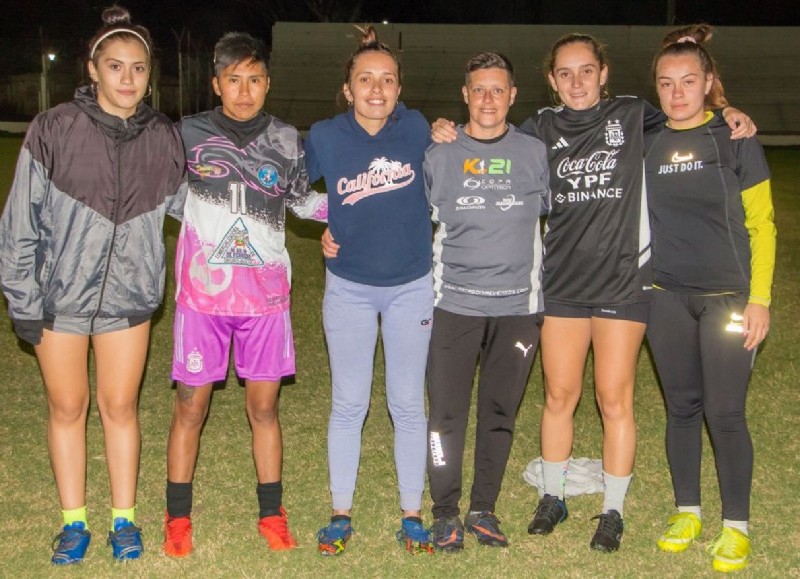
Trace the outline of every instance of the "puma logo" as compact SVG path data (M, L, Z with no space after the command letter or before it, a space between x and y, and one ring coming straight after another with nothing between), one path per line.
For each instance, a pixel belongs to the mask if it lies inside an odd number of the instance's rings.
M527 357L527 355L528 351L532 348L532 344L526 347L520 341L516 341L515 347L519 349L523 352L524 356L522 357Z

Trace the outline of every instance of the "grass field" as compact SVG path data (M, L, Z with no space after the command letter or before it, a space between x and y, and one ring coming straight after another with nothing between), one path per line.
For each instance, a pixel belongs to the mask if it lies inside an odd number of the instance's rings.
M570 500L570 517L551 537L528 537L526 528L538 497L520 475L539 449L538 423L543 399L541 369L537 360L519 416L518 428L497 512L512 543L507 550L484 548L469 540L463 554L413 558L400 550L393 537L400 519L392 457L392 431L386 410L381 363L377 364L372 408L364 430L363 454L353 517L356 534L342 558L323 559L315 550L315 532L329 516L327 481L326 430L330 398L329 375L320 314L324 272L318 244L321 226L291 220L288 241L294 264L293 313L297 355L296 383L284 388L281 401L285 444L285 501L300 548L291 552L269 553L256 530L257 504L242 390L233 374L216 394L204 435L195 484L195 553L186 560L170 560L160 553L165 477L165 450L173 396L169 378L174 285L170 279L163 311L157 316L140 405L143 439L137 521L144 527L146 552L142 561L115 565L104 539L110 508L101 431L95 406L91 411L88 429L88 503L94 536L87 560L77 569L54 569L49 565L50 540L60 524L59 506L47 455L45 431L46 403L34 355L16 340L4 310L0 315L0 346L5 360L0 367L0 519L4 541L0 549L0 576L174 577L179 576L395 577L711 577L710 558L702 549L720 528L719 495L707 440L703 469L705 530L701 543L678 556L659 552L654 543L673 507L663 443L664 406L646 349L640 359L636 398L639 444L635 476L626 505L625 536L620 553L605 556L587 548L602 501L598 494ZM800 179L800 150L770 150L779 240L771 335L757 358L748 405L756 456L751 525L754 553L745 577L800 577L800 477L800 382L797 344L800 335L800 198L795 191ZM601 427L593 400L593 387L589 381L576 419L575 456L600 456ZM0 138L0 204L9 190L20 139ZM168 247L173 251L178 227L168 223ZM465 473L465 489L472 475Z

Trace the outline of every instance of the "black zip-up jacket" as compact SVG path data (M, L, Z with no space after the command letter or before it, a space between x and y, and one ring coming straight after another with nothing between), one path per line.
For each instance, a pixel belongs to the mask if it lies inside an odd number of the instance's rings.
M151 314L161 304L165 279L164 216L169 204L171 214L180 215L184 156L180 137L170 120L142 103L127 121L102 111L88 86L77 90L74 100L39 114L31 123L19 156L14 181L0 223L0 281L15 328L38 321L60 317L89 320L113 317L139 317Z

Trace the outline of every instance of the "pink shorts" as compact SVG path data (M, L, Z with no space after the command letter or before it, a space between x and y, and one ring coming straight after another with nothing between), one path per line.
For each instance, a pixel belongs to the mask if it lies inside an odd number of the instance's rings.
M237 374L241 378L254 381L279 381L281 377L295 374L295 356L289 310L261 316L224 316L199 313L178 304L175 315L173 333L174 345L172 379L189 386L199 386L227 379L231 339L233 339L234 361Z

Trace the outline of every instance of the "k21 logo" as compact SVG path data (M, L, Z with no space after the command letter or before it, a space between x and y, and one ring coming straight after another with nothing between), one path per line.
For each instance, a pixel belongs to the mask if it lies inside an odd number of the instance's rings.
M487 160L483 159L474 158L464 160L463 173L468 174L481 175L485 174L494 175L499 175L510 174L511 170L511 160L496 158Z

